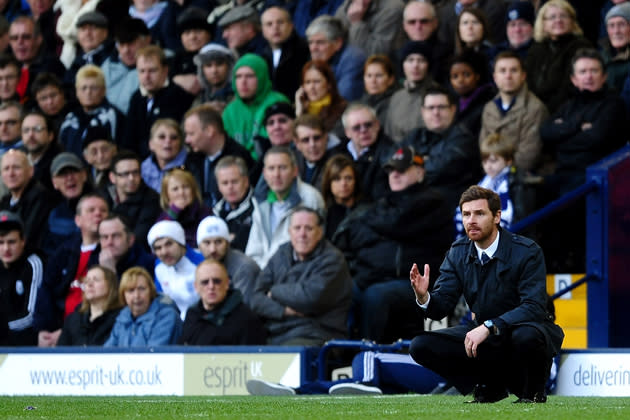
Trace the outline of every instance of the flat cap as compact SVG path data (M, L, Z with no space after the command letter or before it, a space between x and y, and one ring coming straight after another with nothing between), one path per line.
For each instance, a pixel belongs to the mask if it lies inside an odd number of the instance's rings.
M219 27L223 28L237 22L242 21L248 21L256 24L259 20L258 12L252 7L248 5L244 5L242 6L238 6L231 9L218 21Z
M77 28L87 24L92 24L98 27L108 28L108 20L106 16L100 12L95 11L85 13L78 18L76 25Z

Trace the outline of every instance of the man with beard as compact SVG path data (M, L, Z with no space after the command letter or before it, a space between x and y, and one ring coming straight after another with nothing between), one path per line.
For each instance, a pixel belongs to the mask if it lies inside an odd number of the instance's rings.
M429 293L430 265L424 264L422 275L416 264L411 267L410 278L416 302L424 312L425 318L440 319L450 312L463 294L472 312L472 321L453 327L424 333L413 340L409 352L416 362L432 370L451 382L463 394L467 394L474 386L472 403L492 403L506 398L509 391L517 395L519 403L546 403L545 384L549 375L553 356L559 352L564 335L562 329L553 322L553 316L547 310L546 277L542 249L530 239L500 229L501 205L499 196L492 191L478 186L470 186L460 197L460 206L467 236L454 242L440 268L440 276Z

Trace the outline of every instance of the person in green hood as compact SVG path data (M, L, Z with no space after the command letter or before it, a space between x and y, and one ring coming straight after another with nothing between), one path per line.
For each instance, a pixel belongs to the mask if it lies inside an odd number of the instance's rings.
M283 94L273 91L266 62L260 57L254 54L245 54L236 62L232 74L232 87L236 94L234 98L226 107L222 116L226 132L249 151L256 160L261 154L258 146L254 140L255 136L268 137L263 121L266 108L272 104L279 102L290 102Z

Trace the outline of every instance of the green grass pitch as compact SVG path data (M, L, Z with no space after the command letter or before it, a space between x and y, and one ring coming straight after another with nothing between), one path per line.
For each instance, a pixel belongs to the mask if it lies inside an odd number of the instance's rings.
M497 419L578 420L584 420L630 419L630 398L557 397L552 395L546 404L512 404L513 396L496 404L463 404L467 397L409 395L366 397L297 396L293 397L0 397L0 419L214 419L299 419L310 420L341 419L345 420L360 419L471 419L476 420Z

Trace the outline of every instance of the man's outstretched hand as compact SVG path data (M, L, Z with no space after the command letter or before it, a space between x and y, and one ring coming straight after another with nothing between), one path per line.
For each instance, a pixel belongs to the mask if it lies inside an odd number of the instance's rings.
M429 277L430 272L430 268L428 264L424 264L424 273L420 274L417 264L414 263L411 269L410 273L410 277L411 285L414 291L417 301L421 304L425 304L428 299Z

